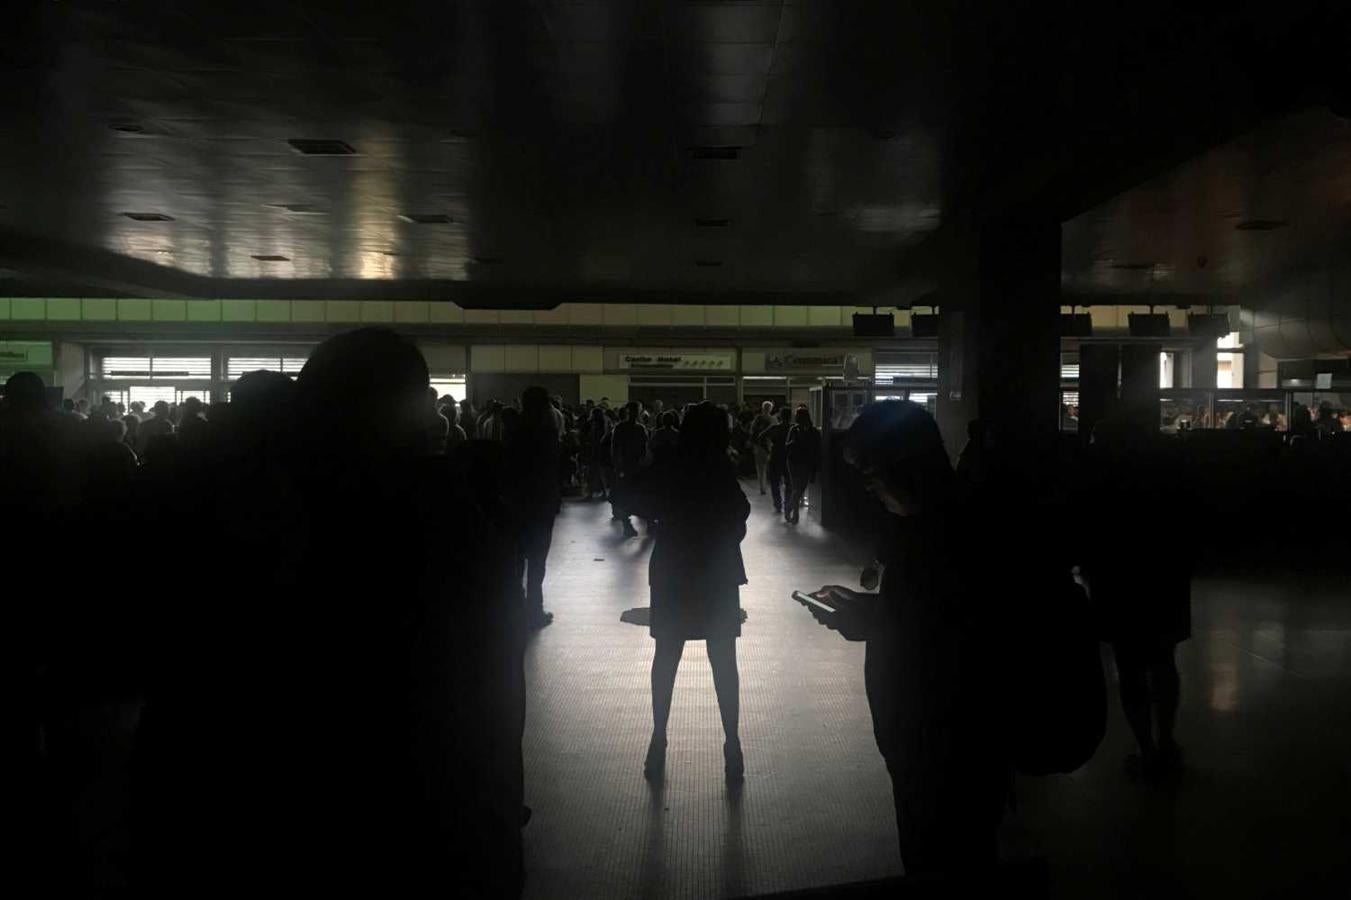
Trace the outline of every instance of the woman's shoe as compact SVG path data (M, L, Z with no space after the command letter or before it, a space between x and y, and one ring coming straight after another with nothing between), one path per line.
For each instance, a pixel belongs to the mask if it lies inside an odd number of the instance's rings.
M643 768L644 777L648 779L660 778L664 773L667 743L665 738L658 738L654 736L650 742Z
M724 743L725 773L728 781L739 782L744 780L744 759L742 750L739 740L732 742Z

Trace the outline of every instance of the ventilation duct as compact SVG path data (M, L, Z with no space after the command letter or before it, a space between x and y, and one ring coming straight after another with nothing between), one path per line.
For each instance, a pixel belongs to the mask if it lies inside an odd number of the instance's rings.
M1253 330L1255 342L1263 353L1280 360L1303 359L1326 355L1351 355L1351 265L1338 261L1298 270L1244 299L1243 305L1253 309Z

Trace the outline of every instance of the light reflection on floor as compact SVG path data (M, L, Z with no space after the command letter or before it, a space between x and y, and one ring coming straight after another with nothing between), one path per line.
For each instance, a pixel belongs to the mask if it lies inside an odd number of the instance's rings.
M533 642L527 664L531 695L526 746L528 797L536 816L526 831L529 897L701 897L752 894L877 877L899 873L887 777L874 747L862 686L862 651L820 628L788 597L792 589L857 579L857 558L805 517L796 530L774 517L768 503L751 491L755 507L744 549L750 580L742 598L749 617L739 645L748 782L741 796L729 795L721 778L721 732L703 645L689 645L676 687L666 788L653 792L639 774L650 723L647 675L652 649L645 629L619 621L624 609L647 605L646 539L624 541L601 504L569 504L557 526L545 597L557 620ZM1039 854L1050 858L1058 897L1268 896L1346 896L1351 825L1351 603L1342 584L1274 578L1200 577L1194 591L1195 636L1180 652L1184 694L1179 731L1192 772L1172 790L1140 787L1120 774L1130 740L1114 696L1108 738L1092 763L1072 776L1020 781L1020 810L1007 818L1001 839L1007 858Z

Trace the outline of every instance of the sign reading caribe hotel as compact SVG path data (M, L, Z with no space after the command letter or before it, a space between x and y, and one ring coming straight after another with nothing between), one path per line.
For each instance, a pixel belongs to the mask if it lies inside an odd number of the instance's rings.
M732 371L733 363L731 354L621 354L619 360L619 368L629 370L698 371Z

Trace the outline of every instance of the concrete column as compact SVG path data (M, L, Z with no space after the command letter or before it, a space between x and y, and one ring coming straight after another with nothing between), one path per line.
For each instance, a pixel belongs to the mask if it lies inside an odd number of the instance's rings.
M1084 343L1080 349L1079 392L1079 429L1082 440L1088 441L1098 423L1114 412L1117 400L1120 364L1120 345L1113 343Z
M954 455L965 442L966 422L978 416L987 426L1001 454L1019 466L1052 460L1059 427L1059 395L1060 227L1053 221L1006 220L982 225L951 259L941 293L940 368L939 424Z
M1212 339L1195 344L1192 348L1190 354L1191 365L1190 370L1191 378L1189 387L1204 390L1215 389L1217 382L1217 351L1216 342Z
M1123 415L1135 425L1150 430L1158 430L1160 423L1159 374L1159 358L1163 345L1156 343L1135 344L1124 344L1121 349L1121 403Z

